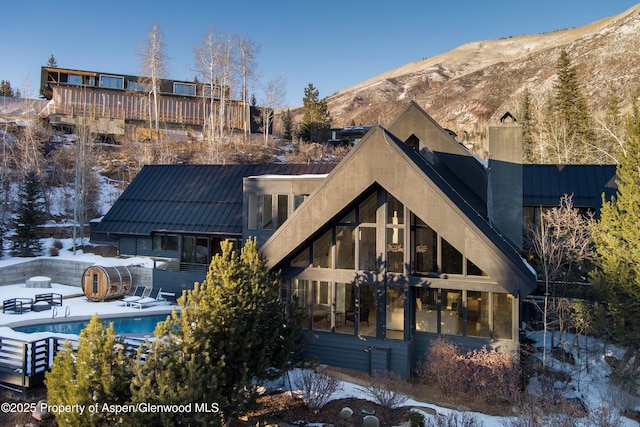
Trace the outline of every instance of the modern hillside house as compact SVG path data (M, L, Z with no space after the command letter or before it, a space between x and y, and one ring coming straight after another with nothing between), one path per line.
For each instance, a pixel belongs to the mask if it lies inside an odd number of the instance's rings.
M117 138L122 136L133 137L140 139L150 138L149 129L150 120L155 119L154 104L151 97L149 79L139 76L52 67L41 67L41 95L50 101L45 112L51 124L62 129L72 129L77 126L89 126L92 133ZM243 129L245 117L251 132L259 132L259 125L254 119L260 115L256 108L241 101L229 99L229 88L214 87L213 104L211 100L211 87L203 83L166 79L162 79L159 84L158 116L163 134L176 139L196 138L213 107L216 118L223 94L225 101L225 128L236 129Z
M573 194L576 207L598 210L603 192L607 196L615 192L615 166L522 165L522 129L509 114L489 129L489 162L479 160L416 104L412 102L388 128L373 126L338 165L146 166L101 221L92 225L92 240L117 245L121 255L140 255L173 260L176 267L153 276L164 286L179 282L183 290L189 281L179 279L196 261L207 264L219 239L257 239L270 268L281 273L282 298L303 308L303 327L309 338L305 354L317 357L321 363L369 372L386 369L409 377L434 338L444 336L466 349L486 347L518 349L523 298L536 290L536 275L523 254L523 229L545 208L557 206L562 195ZM197 280L204 280L203 268Z

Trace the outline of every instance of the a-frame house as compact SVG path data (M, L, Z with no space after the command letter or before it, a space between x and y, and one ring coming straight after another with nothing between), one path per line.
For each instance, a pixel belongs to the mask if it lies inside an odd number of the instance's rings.
M536 275L519 253L522 236L522 195L521 128L513 122L492 127L489 135L496 143L488 168L456 141L416 104L412 102L390 127L373 127L261 248L270 268L281 272L283 295L304 308L303 328L309 331L310 340L305 352L319 358L319 362L364 371L391 370L408 377L434 338L444 336L466 348L494 347L517 348L521 299L535 289Z

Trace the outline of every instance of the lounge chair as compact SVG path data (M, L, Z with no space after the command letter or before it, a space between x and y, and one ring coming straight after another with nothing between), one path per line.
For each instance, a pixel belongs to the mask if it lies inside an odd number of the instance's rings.
M143 298L145 297L145 292L146 294L147 288L144 286L137 286L134 290L133 294L125 296L122 300L124 306L128 306L132 303L138 301Z
M161 292L161 288L152 288L148 296L136 301L130 303L129 306L136 307L140 309L145 308L158 303L164 301L164 297L163 297Z
M11 298L13 299L3 300L3 313L7 313L20 314L30 311L32 307L33 301L31 298Z

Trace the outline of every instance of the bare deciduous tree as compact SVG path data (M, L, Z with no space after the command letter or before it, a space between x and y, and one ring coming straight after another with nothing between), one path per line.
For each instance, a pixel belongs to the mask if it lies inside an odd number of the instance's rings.
M238 50L238 63L242 79L241 90L241 96L243 104L243 115L242 119L243 125L243 131L244 139L246 140L250 130L249 127L250 117L249 110L249 101L248 97L250 80L253 78L256 70L256 57L259 50L259 47L256 42L244 36L238 36L236 39L236 43Z
M262 125L262 130L265 144L267 143L271 127L274 120L275 111L283 106L286 95L286 79L281 76L277 76L266 83L263 88L264 94L264 98L262 106L260 108L260 113Z
M586 272L581 271L581 267L592 255L592 240L591 236L593 220L593 213L582 213L572 206L572 196L566 194L561 198L559 206L540 213L539 224L535 224L529 231L530 244L536 256L537 266L545 282L545 288L543 316L544 327L543 350L543 364L546 363L546 346L547 332L549 328L550 303L552 304L551 313L553 313L559 329L564 331L569 315L566 309L566 304L559 297L559 291L564 284L581 278Z
M159 141L159 103L158 96L161 79L166 77L168 70L168 59L165 53L165 47L164 36L158 24L154 23L149 31L147 40L143 41L140 46L139 57L141 61L141 67L142 73L148 81L150 90L149 94L153 101L149 106L154 108L150 114L150 120L153 116L156 141Z

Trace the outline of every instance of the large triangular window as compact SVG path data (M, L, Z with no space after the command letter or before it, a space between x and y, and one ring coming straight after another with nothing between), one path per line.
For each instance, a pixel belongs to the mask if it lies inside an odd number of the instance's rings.
M412 273L420 275L434 275L445 274L475 276L486 276L486 273L470 260L465 257L462 253L445 239L438 235L438 233L417 216L412 214L411 217L411 257Z

